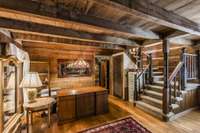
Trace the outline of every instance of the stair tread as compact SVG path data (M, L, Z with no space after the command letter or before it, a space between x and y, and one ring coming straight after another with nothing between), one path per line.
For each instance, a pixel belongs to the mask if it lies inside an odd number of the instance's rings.
M155 102L155 103L162 104L162 101L149 96L143 95L142 94L141 98L144 99Z
M179 106L178 104L171 104L172 109L176 109L180 107Z
M152 94L157 96L162 97L162 93L160 92L161 93L150 90L145 90L145 93Z
M151 110L159 113L162 114L162 110L161 109L146 103L142 101L137 101L136 104L138 104Z
M163 78L165 76L161 75L154 75L153 77L159 78Z
M163 74L163 72L159 71L156 71L152 73L156 74Z

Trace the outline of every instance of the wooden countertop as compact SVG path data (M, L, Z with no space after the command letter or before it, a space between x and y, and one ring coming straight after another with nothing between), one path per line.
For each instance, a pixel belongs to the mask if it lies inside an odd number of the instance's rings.
M78 95L88 93L93 93L108 90L104 88L99 86L93 86L91 87L85 87L74 89L62 89L58 91L57 95L58 97L65 96L74 95Z

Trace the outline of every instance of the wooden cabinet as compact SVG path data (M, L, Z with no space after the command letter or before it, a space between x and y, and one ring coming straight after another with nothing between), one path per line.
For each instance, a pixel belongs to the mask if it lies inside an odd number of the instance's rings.
M21 115L22 103L22 91L19 87L19 85L21 74L20 75L21 69L21 62L14 56L8 56L2 57L1 55L0 60L0 133L5 132L14 132L20 128L21 123L21 119L22 113Z
M85 94L77 95L77 102L76 100L77 106L77 117L80 118L86 116L92 115L95 114L95 93L87 93L89 94Z
M100 92L96 92L96 114L99 115L97 114L102 114L108 112L108 99L107 101L108 97L108 92L107 91L104 91Z
M73 120L75 117L75 112L76 112L75 108L76 110L75 105L75 96L66 96L62 97L59 97L58 100L57 104L58 108L58 117L60 122L61 122L67 119L69 120Z
M101 114L108 112L108 91L105 89L101 87L95 87L97 86L93 87L89 87L76 89L63 89L59 91L58 90L57 100L58 112L57 110L59 120L59 124L61 124L66 121L69 121L75 119L81 118L87 116Z

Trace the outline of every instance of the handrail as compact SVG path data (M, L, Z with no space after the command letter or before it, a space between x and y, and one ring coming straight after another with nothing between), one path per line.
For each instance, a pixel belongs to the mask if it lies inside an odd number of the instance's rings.
M149 55L143 51L142 54L147 55L145 56L149 57Z
M149 68L150 65L148 64L137 77L137 79L136 80L140 78Z
M178 64L170 76L168 80L169 83L174 79L177 74L181 69L183 65L183 62L179 62Z
M197 54L184 53L184 55L193 56L197 56Z

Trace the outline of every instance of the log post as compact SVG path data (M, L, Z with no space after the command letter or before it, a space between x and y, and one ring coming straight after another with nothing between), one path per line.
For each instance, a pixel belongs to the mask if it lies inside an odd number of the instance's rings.
M134 90L134 102L136 100L137 102L138 98L138 86L137 81L138 83L137 78L137 74L135 74L134 77L134 82L135 80L134 87L135 85Z
M167 122L168 118L167 115L168 115L170 111L169 107L170 103L170 93L168 80L169 74L168 66L169 66L168 58L169 54L169 41L166 37L163 41L163 50L164 64L163 62L164 66L164 81L163 96L163 108L164 120L166 120Z
M181 89L184 90L185 90L185 89L187 82L187 76L186 63L186 58L185 54L186 50L185 48L182 48L181 59L182 63L183 61L183 66L181 70L181 74L182 72L181 77Z
M197 65L197 77L200 82L200 68L199 70L200 66L200 52L199 48L196 52L197 56L197 63L196 61Z
M142 68L142 48L140 46L138 49L138 56L137 54L138 58L138 68Z
M150 53L149 56L148 60L149 62L149 83L152 84L153 82L153 75L152 62L152 53Z

